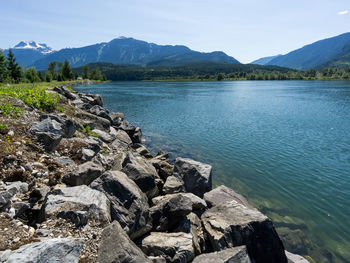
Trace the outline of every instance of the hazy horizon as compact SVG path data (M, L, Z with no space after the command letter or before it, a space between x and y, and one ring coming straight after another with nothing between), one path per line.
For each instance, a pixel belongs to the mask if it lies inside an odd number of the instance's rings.
M28 41L32 40L38 43L44 43L56 50L68 47L80 47L108 41L120 36L130 37L162 45L184 45L194 50L203 52L222 51L243 63L249 63L258 58L280 54L284 54L316 41L349 32L350 16L349 12L350 4L344 0L332 1L310 1L306 3L299 0L292 2L284 3L274 0L260 2L256 0L249 0L244 2L223 0L219 1L189 1L180 0L175 3L166 3L159 0L133 1L134 2L108 0L98 4L90 0L62 1L48 4L42 0L30 1L18 0L3 3L0 12L0 20L5 26L1 27L0 32L3 37L0 40L0 47L5 49L12 47L21 41Z

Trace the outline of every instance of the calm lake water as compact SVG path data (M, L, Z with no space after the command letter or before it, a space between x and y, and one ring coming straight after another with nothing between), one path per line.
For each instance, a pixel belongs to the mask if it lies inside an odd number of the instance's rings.
M252 203L272 219L286 245L287 249L310 257L316 262L350 262L350 82L340 81L239 81L235 82L119 82L77 87L78 91L102 94L105 106L111 111L123 112L131 123L141 127L148 146L154 153L159 149L167 150L173 156L184 156L212 164L214 169L214 183L227 185L244 195Z

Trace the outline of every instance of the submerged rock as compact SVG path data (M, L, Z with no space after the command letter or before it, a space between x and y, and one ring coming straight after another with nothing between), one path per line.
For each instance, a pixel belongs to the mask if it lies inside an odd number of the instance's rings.
M186 158L176 158L174 170L173 175L179 179L183 180L185 187L186 191L194 194L200 197L203 197L204 193L210 191L212 187L212 166Z
M147 255L152 256L160 256L166 259L166 262L177 262L184 263L191 262L194 257L194 251L192 243L192 235L190 234L180 232L176 233L172 233L152 232L150 235L143 239L141 245L142 249Z
M114 221L102 231L101 241L98 254L98 263L109 263L113 262L117 263L137 263L141 262L148 263L152 263L137 246L133 243L117 221Z
M209 253L198 256L193 260L193 263L252 263L247 253L246 247L244 246L240 246L238 247L230 248L217 252Z
M7 249L1 256L0 262L13 263L21 262L22 263L42 263L46 262L59 263L78 263L79 261L80 254L83 248L84 243L84 239L70 238L54 238L56 239L51 239L40 242L33 243L25 245L16 250L11 251Z
M131 239L137 238L149 232L152 228L151 218L149 214L149 209L148 200L145 194L139 189L137 185L122 172L118 171L111 171L105 173L100 177L91 183L90 187L104 193L111 202L111 214L112 220L117 220L129 235Z

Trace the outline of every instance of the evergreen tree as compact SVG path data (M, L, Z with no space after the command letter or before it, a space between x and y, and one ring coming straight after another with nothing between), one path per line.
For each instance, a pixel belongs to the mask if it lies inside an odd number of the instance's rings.
M52 80L52 76L50 72L46 72L45 78L46 82L51 82Z
M39 71L38 73L38 77L42 83L43 82L45 81L45 77L42 71Z
M33 67L29 69L25 72L27 73L25 74L27 79L32 83L37 82L39 79L37 75L37 72L35 68Z
M89 68L86 64L84 67L83 65L83 77L82 75L83 79L88 79L89 77Z
M70 80L74 78L74 76L71 68L67 59L66 59L63 65L62 70L62 75L64 80Z
M56 67L57 63L55 61L51 61L53 62L50 62L48 66L48 70L53 78L54 75L55 77Z
M16 58L15 58L13 53L11 49L9 51L7 61L8 59L8 69L10 76L14 82L18 83L20 80L22 76L21 68L20 67L16 61Z
M0 83L2 83L6 81L8 77L7 64L6 58L3 54L1 50L0 51Z

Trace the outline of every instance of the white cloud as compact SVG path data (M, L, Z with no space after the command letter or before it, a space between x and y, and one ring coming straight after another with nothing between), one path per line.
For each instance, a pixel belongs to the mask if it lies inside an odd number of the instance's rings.
M338 15L345 15L349 13L349 10L346 10L338 12Z

